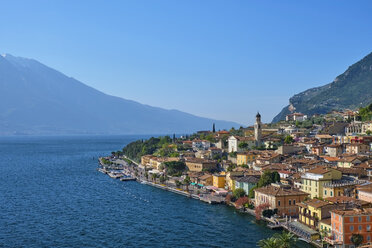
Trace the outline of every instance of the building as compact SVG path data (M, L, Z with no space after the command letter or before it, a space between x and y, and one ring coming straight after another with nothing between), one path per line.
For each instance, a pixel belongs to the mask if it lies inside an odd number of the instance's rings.
M313 229L318 230L320 229L320 221L331 218L330 212L331 210L338 209L344 207L344 203L343 205L339 204L333 204L327 201L316 199L309 199L309 200L302 202L301 202L297 204L299 208L299 221Z
M371 234L372 216L372 208L359 209L355 208L354 209L344 210L331 210L331 224L332 230L331 237L323 239L335 247L355 248L355 247L351 240L352 234L358 234L363 236L363 240L362 244L366 244L371 242L372 232Z
M272 184L267 186L255 189L254 188L255 194L255 206L257 207L264 204L269 206L270 209L277 209L279 215L284 216L298 216L298 208L295 203L302 202L308 194L297 189L294 189L286 185Z
M342 196L353 197L354 195L354 191L357 185L362 183L362 181L356 180L349 180L342 179L340 180L335 180L331 182L325 183L323 185L323 196L324 198L331 197Z
M370 150L370 146L366 144L362 143L352 143L350 144L346 144L346 153L353 154L368 153Z
M259 155L258 153L254 152L241 152L237 153L237 165L248 165L254 162Z
M243 177L236 177L235 180L235 189L238 188L244 189L245 193L248 195L250 191L253 187L257 186L258 180L259 182L259 177L251 176L245 176Z
M299 121L301 122L307 120L307 115L305 115L301 113L294 113L286 115L286 121Z
M240 147L239 149L239 144L245 142L243 143L247 143L247 148L251 148L256 145L255 138L253 137L246 137L234 136L230 136L228 139L228 151L229 153L234 152L239 152L243 150Z
M369 185L365 185L357 186L356 189L357 197L360 201L361 200L372 203L372 184L367 184Z
M217 168L217 162L213 160L209 160L198 158L186 158L185 161L185 163L189 171L194 172L196 172L206 170L213 170Z
M340 156L343 152L343 150L342 145L338 144L331 144L333 145L329 145L325 146L325 150L328 156L332 157L336 157Z
M219 188L225 188L226 179L226 175L222 174L213 174L213 186Z
M192 148L195 150L207 150L209 149L211 145L209 141L205 140L193 140L192 143Z
M258 111L256 116L256 120L254 126L254 134L256 145L257 146L261 145L262 139L262 129L261 116Z
M337 162L337 167L344 168L350 168L356 165L358 165L362 163L362 160L356 156L347 156L349 157L344 157L340 158Z
M213 185L213 176L209 174L205 174L199 178L199 183L203 185L204 186L209 186Z
M313 169L309 170L301 177L302 179L302 191L303 191L309 194L311 198L318 197L318 198L322 197L323 199L323 185L327 183L332 183L332 181L336 180L340 180L342 177L342 173L336 169L319 166Z
M345 133L347 134L345 135L361 134L362 132L362 122L357 121L353 121L355 122L350 123L348 127L346 127Z

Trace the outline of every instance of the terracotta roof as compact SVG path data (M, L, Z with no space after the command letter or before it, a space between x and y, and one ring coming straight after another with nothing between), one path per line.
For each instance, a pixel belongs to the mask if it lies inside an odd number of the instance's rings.
M363 204L368 204L368 202L362 200L356 199L352 197L342 196L337 196L333 197L329 197L324 199L326 201L333 203L355 203L365 205Z
M356 209L344 210L331 210L331 212L333 212L339 215L346 216L366 215L371 215L372 213L372 208L368 208L360 209L354 208Z
M331 225L331 218L325 218L321 220L320 221L320 222L326 224L327 225Z
M240 177L235 179L235 181L240 182L252 183L254 184L258 183L259 179L258 177L252 176L243 176L245 177Z
M318 174L324 174L330 172L329 168L325 167L316 167L316 168L308 170L307 173Z
M277 196L294 195L309 195L306 193L296 189L290 188L277 187L272 185L269 185L267 186L255 189L254 191L257 192L269 195Z
M322 200L316 199L312 199L308 200L302 203L308 206L311 206L315 208L320 208L327 205L330 205L330 203Z

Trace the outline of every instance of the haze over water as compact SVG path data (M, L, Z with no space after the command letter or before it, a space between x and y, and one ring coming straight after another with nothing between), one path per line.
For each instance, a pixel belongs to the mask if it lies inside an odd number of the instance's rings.
M135 182L123 182L112 179L97 171L97 156L108 155L112 151L121 149L127 143L142 137L136 136L86 137L0 137L0 247L255 247L258 240L271 236L273 232L262 225L257 225L252 217L238 212L231 208L223 205L209 205L198 201Z

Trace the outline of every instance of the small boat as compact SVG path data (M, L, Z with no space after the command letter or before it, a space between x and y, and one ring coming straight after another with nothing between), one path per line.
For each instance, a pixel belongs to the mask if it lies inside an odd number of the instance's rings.
M122 177L121 176L120 181L134 181L137 179L133 177Z

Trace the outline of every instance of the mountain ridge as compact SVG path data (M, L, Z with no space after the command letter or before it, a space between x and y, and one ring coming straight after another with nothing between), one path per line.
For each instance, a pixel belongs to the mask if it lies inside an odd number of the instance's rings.
M293 96L289 99L289 103L278 115L274 117L272 122L277 122L286 118L284 116L294 111L303 113L308 115L319 114L324 114L332 110L355 109L368 104L372 102L372 53L369 54L357 62L348 67L346 71L335 78L332 82L325 85L308 89Z
M238 123L216 120L197 116L177 110L169 110L139 103L135 101L109 95L100 91L39 62L33 59L28 59L7 54L0 56L0 135L9 135L17 133L48 135L63 134L154 134L187 133L202 129L210 129L215 122L219 129L229 128L233 126L238 127Z

